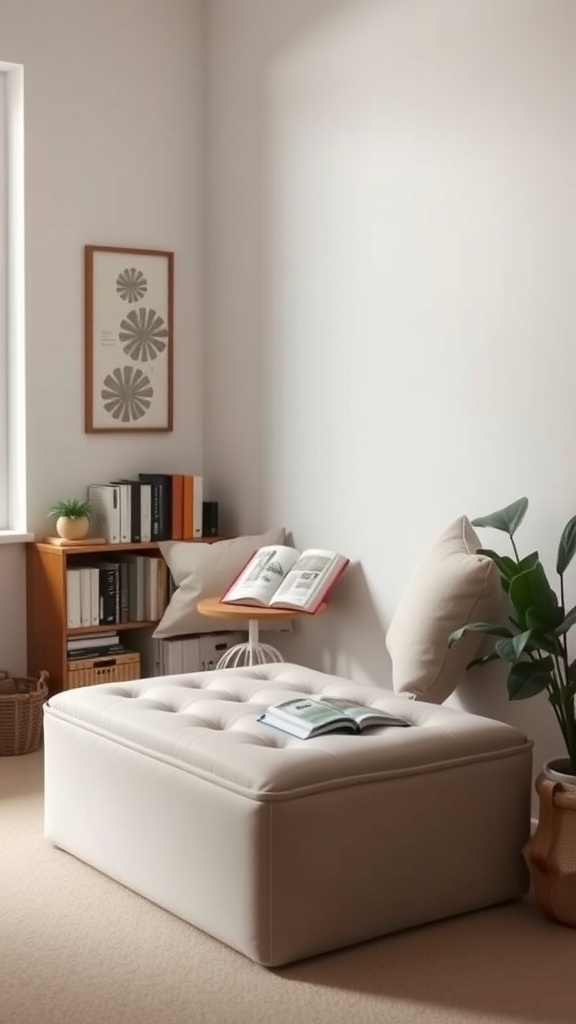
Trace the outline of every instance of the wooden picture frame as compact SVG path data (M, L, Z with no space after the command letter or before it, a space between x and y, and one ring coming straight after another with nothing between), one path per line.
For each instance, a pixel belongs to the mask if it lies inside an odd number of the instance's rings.
M173 273L174 253L167 251L86 245L85 250L85 433L173 431Z

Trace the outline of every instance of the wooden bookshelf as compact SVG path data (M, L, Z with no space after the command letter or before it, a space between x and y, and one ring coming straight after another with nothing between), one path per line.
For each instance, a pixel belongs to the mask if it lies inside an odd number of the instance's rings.
M110 556L126 552L155 555L159 553L159 544L155 542L112 544L92 544L88 542L81 545L55 545L50 542L40 542L26 545L27 622L27 662L29 675L34 675L43 668L50 674L50 691L55 692L68 688L67 643L68 637L103 632L153 629L158 622L140 621L71 628L67 624L67 569L74 564L82 564L88 555L91 564L97 564L99 560L110 560ZM207 537L185 543L214 543L223 537Z

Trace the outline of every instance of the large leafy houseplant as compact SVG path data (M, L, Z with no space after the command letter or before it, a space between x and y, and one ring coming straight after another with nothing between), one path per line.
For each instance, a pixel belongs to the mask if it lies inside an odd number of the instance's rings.
M514 557L499 554L491 549L479 549L482 553L492 558L499 572L503 588L508 598L508 624L479 622L468 624L453 632L448 640L450 646L469 630L484 633L495 638L493 650L470 663L469 667L498 659L509 664L507 680L508 694L511 700L527 699L545 691L561 730L570 764L570 773L576 776L576 659L571 660L568 649L567 636L576 619L576 606L567 611L565 604L564 575L576 552L576 515L567 523L560 538L555 569L559 577L559 598L550 584L537 551L520 558L514 538L528 508L528 499L524 497L496 512L472 520L474 527L489 527L506 533L510 539Z

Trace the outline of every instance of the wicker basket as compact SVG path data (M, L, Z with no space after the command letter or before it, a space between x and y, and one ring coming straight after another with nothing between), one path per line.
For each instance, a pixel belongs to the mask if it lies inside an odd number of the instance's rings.
M111 682L126 681L139 678L140 674L140 654L136 652L127 652L122 654L68 661L67 681L66 689Z
M0 756L23 755L34 751L40 746L42 731L43 705L48 695L48 672L42 671L34 678L21 678L11 677L6 671L0 670Z

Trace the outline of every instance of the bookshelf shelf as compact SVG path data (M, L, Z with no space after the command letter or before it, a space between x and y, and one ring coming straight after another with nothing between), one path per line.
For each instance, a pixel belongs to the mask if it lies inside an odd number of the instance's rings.
M67 637L80 636L84 634L88 634L92 635L97 633L116 632L124 630L147 629L153 628L157 625L159 620L144 621L140 620L138 621L117 623L97 626L74 627L66 629Z
M28 673L33 676L43 668L50 674L50 693L69 688L67 641L69 637L110 631L151 630L157 625L157 621L141 621L69 628L67 624L67 568L80 564L88 555L92 565L123 552L130 552L153 555L161 554L157 542L85 545L79 546L61 546L46 542L27 544L26 551L27 612L27 657ZM219 536L186 541L186 543L212 543L225 538Z

